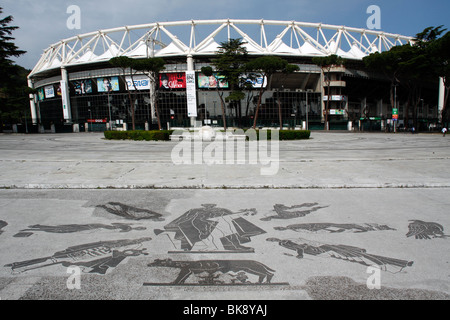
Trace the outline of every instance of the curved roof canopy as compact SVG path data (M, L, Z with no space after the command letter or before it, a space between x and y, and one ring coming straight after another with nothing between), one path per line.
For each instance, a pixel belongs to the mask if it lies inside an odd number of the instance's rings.
M385 51L397 45L402 45L413 41L412 37L390 34L379 31L345 27L315 23L309 23L290 21L256 20L198 20L154 23L142 25L128 26L83 34L62 40L46 49L29 76L57 68L108 61L111 57L126 56L133 58L196 56L212 56L216 54L221 43L233 38L241 38L245 44L247 50L250 55L270 55L314 57L336 54L348 59L360 60L371 53Z

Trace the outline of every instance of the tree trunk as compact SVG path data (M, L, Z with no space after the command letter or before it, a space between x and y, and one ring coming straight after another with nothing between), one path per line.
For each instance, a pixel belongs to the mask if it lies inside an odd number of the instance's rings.
M253 129L256 129L257 118L258 116L259 110L261 103L262 99L262 95L264 91L262 87L261 87L257 105L255 112L254 117Z
M223 98L223 97L220 93L219 89L219 85L217 83L216 89L220 99L221 103L222 115L224 130L227 130L226 117L225 108L225 104ZM206 111L206 104L205 106L205 113Z
M159 111L157 101L157 99L155 99L155 111L156 113L158 126L159 130L162 130L162 127L160 119Z
M132 123L132 130L135 130L135 117L134 102L132 98L131 92L126 81L126 73L124 69L123 71L123 75L121 76L120 77L125 84L125 85L128 95L130 102L131 113ZM130 75L132 76L131 73ZM133 79L132 80L133 82Z
M127 85L127 90L129 94L131 111L132 117L132 130L135 130L135 109L134 105L135 99L135 95L132 95L131 92L130 88L128 88L128 83ZM131 67L130 69L130 75L132 84L136 92L137 90L134 83L133 73Z
M132 130L135 130L135 114L134 101L131 94L130 90L128 90L128 93L130 101L131 114L132 120Z
M278 110L280 126L280 130L284 129L283 128L282 123L282 114L281 105L280 96L280 92L278 89L277 105L278 103Z
M150 96L151 114L151 122L153 125L155 118L159 123L159 116L157 116L156 107L157 102L156 87L156 76L152 73L154 72L149 72L148 77L149 75L150 81L150 88L149 92Z

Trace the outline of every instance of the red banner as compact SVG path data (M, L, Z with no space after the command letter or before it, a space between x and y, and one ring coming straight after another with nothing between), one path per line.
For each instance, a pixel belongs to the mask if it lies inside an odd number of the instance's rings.
M182 89L186 88L186 80L185 73L183 72L181 73L161 73L159 76L159 88L164 90L173 89Z

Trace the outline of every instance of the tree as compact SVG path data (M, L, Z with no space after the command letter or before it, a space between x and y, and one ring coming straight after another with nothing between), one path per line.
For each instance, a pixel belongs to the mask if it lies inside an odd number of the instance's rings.
M430 50L433 60L436 64L435 71L436 69L436 74L444 79L444 89L445 87L444 102L441 117L443 121L449 121L448 102L450 94L450 32L448 32L441 38L440 38Z
M201 68L201 70L202 74L208 77L212 76L216 78L216 84L217 82L216 89L217 93L219 97L221 104L222 116L223 124L225 131L227 128L226 117L225 108L225 104L223 96L224 93L219 90L219 81L221 81L222 80L218 78L217 72L216 74L213 70L211 66L206 66ZM205 106L205 111L206 109L206 104Z
M327 89L327 100L324 112L325 114L325 120L324 129L328 131L328 115L329 105L331 98L331 86L330 88L331 81L330 72L333 67L340 66L344 65L345 61L344 59L336 55L329 55L331 56L319 57L312 58L312 62L317 65L320 66L325 76Z
M278 74L280 85L284 85L284 80L286 79L287 75L299 70L300 69L298 65L290 64L286 64L285 68L279 73ZM282 110L281 105L281 99L280 88L277 88L277 101L279 120L280 130L284 129L283 128Z
M245 70L244 68L246 63L248 59L248 54L243 42L242 39L230 39L229 41L220 43L219 49L217 53L218 57L212 61L213 66L215 66L216 70L220 70L220 74L223 78L229 85L232 90L240 91L241 84L242 80L241 76Z
M441 115L440 114L441 124L443 127L443 122L448 121L448 116L449 114L447 109L449 94L450 96L450 32L446 32L444 36L440 36L447 30L440 27L431 27L427 28L421 33L417 34L416 39L417 45L422 47L427 51L428 58L431 63L433 74L438 77L442 77L444 80L444 86L445 90L444 97L444 103Z
M391 108L395 108L396 106L394 95L394 87L398 84L399 80L400 69L399 62L399 58L395 51L394 47L390 50L394 51L390 53L386 51L381 53L377 52L371 54L363 58L363 61L366 67L370 70L381 73L389 79L391 83L390 90L390 96Z
M242 75L245 71L245 64L248 59L248 54L243 42L242 39L231 39L225 42L221 42L217 54L217 58L213 59L211 64L212 64L218 72L214 72L212 67L203 67L201 70L204 75L210 77L215 76L217 84L220 81L228 83L231 92L227 98L223 98L224 93L220 91L218 85L216 87L217 92L221 101L222 115L225 130L227 129L225 107L225 101L236 105L238 110L237 114L240 120L241 112L240 103L245 95L242 90Z
M31 92L28 88L26 78L29 71L15 64L10 58L13 57L18 57L26 53L26 51L20 50L14 43L14 39L12 36L13 31L19 28L16 26L10 26L14 18L10 15L0 20L0 120L5 118L11 121L20 121L22 117L25 108L28 107L28 94ZM3 8L0 7L0 14L3 14Z
M444 36L439 38L444 31L441 26L437 27L428 27L416 35L413 44L408 44L393 47L388 51L380 53L374 53L362 59L366 66L371 70L383 73L391 82L391 104L394 109L395 105L393 91L394 87L399 84L403 86L407 89L407 98L404 115L406 124L409 122L409 107L412 106L414 124L417 120L416 113L421 100L422 90L423 86L427 83L433 82L438 76L448 78L449 72L448 67L450 46L448 33ZM448 87L450 83L446 83L446 99L448 99Z
M26 53L26 51L21 50L14 44L13 40L15 40L12 36L13 31L20 27L14 26L8 26L13 21L13 17L10 15L0 20L0 85L2 88L9 79L10 71L14 71L14 64L10 57L18 57ZM3 9L4 8L0 7L0 14L3 14Z
M159 90L156 89L159 76L160 72L165 69L165 61L161 58L145 58L147 59L137 60L133 62L133 68L138 71L142 71L147 74L150 80L150 91L151 115L153 120L154 114L156 114L157 122L160 131L162 129L159 111L158 104L158 94Z
M408 126L409 120L409 111L412 106L413 126L417 127L417 116L418 107L421 101L422 93L425 82L427 82L432 74L431 66L426 50L417 46L404 45L400 48L404 51L403 57L404 61L400 62L399 65L402 69L402 73L400 76L400 82L407 88L408 96L405 108L405 121Z
M291 70L291 65L289 65L287 61L279 57L273 56L262 56L249 61L246 65L246 70L250 72L258 72L262 75L263 79L267 79L268 86L273 75L278 72L286 72L287 69ZM255 112L254 117L253 129L257 128L256 127L258 115L261 104L263 94L267 89L263 84L260 88L259 93L258 100Z
M131 114L132 122L132 130L135 130L135 106L134 104L135 92L132 97L131 91L126 80L127 75L131 76L132 84L134 87L136 93L136 88L134 84L133 75L133 68L134 60L128 57L124 56L120 56L116 57L110 59L109 62L112 66L116 67L122 70L120 77L125 84L126 89L129 97L130 103Z

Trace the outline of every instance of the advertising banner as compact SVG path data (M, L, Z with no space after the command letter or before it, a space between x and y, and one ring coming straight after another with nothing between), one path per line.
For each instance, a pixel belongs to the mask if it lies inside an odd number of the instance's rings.
M215 73L209 77L202 74L202 73L198 73L198 86L200 89L217 88L218 85L220 89L221 88L224 89L228 89L229 85L228 82L227 82L223 80L224 77L219 75Z
M44 100L45 97L44 92L44 88L39 88L38 91L38 100L40 101Z
M119 91L119 82L118 77L105 77L101 78L97 78L97 82L98 92L108 92Z
M254 74L250 75L243 75L242 74L241 79L243 82L252 84L252 87L255 88L261 88L261 87L265 88L267 85L267 78L260 74Z
M196 90L195 75L195 71L186 71L185 76L186 74L186 86L187 106L188 116L191 117L197 117L197 107Z
M127 83L129 90L133 91L137 89L138 90L149 90L150 88L150 80L148 76L144 75L137 75L132 77L130 76L126 76L125 79ZM134 85L133 86L132 80L134 81Z
M180 73L161 73L159 76L159 88L163 90L176 89L185 89L186 87L186 76L184 72Z
M93 92L92 85L92 80L88 79L86 80L80 80L72 81L71 84L73 85L75 92L76 95L81 95L88 94Z
M46 100L48 98L54 98L55 96L55 91L53 85L48 85L50 86L45 86L44 88L45 96Z

